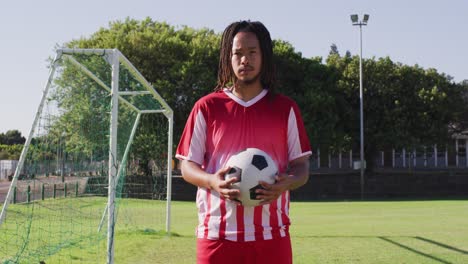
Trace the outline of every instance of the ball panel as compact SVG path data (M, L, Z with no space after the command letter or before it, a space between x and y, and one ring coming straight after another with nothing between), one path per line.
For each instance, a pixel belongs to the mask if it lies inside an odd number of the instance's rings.
M264 189L262 185L259 184L249 190L250 195L250 199L253 200L260 200L256 198L257 195L256 190L260 189Z
M242 181L242 169L235 166L234 166L232 167L231 167L227 174L226 173L225 178L226 180L232 178L237 178L236 184L237 183Z
M237 169L234 167L230 168L230 170L228 172L228 174L233 174L237 172Z
M266 156L260 155L253 155L252 162L251 162L257 169L261 171L267 167L268 167L268 163L265 157Z

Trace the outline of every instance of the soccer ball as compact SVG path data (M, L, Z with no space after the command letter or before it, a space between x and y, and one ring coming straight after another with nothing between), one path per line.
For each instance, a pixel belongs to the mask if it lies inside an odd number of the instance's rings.
M264 188L259 183L259 181L263 181L272 184L275 182L275 177L278 172L277 166L270 156L262 150L255 148L247 148L247 149L236 154L230 157L226 165L231 167L230 171L225 176L225 180L235 177L239 180L231 185L234 188L240 190L240 196L239 201L245 206L257 206L261 201L256 199L256 190Z

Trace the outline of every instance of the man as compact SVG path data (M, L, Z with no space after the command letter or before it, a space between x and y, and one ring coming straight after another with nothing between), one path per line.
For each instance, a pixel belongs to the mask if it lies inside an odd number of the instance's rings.
M182 175L187 182L198 186L197 201L199 224L196 230L197 240L197 263L292 263L292 253L289 232L289 191L305 184L308 179L309 158L311 150L298 107L290 98L274 93L275 76L274 71L272 42L268 31L261 22L242 21L233 23L226 28L222 36L218 77L218 83L214 92L197 101L189 117L175 156L181 160ZM239 191L230 187L237 179L225 180L224 176L231 169L225 165L229 157L249 147L258 148L268 153L277 164L279 171L274 184L261 182L263 189L257 190L257 198L261 200L260 206L248 207L238 203Z

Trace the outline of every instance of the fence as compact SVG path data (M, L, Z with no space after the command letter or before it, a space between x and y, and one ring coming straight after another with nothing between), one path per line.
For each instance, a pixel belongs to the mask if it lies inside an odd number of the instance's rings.
M379 151L377 156L373 160L376 168L406 168L423 169L454 168L468 168L468 140L464 140L464 144L459 144L461 140L456 140L454 146L448 146L440 149L437 145L429 147L420 147L412 149L392 149L385 151ZM331 153L331 151L322 151L318 148L313 154L311 158L311 169L335 169L350 170L354 169L354 163L360 161L360 152L351 150L337 153Z
M0 160L0 181L8 179L8 176L10 176L14 174L18 161L16 160Z

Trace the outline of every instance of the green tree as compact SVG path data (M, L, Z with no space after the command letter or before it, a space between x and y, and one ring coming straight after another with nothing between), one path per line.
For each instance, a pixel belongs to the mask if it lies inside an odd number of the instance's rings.
M176 135L180 135L189 112L197 99L206 94L214 88L216 82L219 51L219 42L220 36L211 30L205 29L196 30L185 26L178 29L165 23L154 22L149 18L139 21L128 18L124 21L111 22L108 29L101 29L87 38L72 41L66 46L81 48L117 48L125 55L155 88L174 110L175 125L174 130Z
M12 145L19 144L24 144L26 140L25 139L21 134L22 133L18 130L10 130L5 133L0 133L0 144Z
M278 86L280 92L291 97L297 102L300 107L307 131L314 149L319 148L326 151L329 149L333 151L337 151L347 147L350 142L342 120L346 118L342 115L346 115L347 111L339 109L348 106L343 95L337 88L338 75L336 70L323 64L320 57L312 58L304 58L301 53L296 52L290 43L278 40L274 42L274 51L278 73ZM339 56L336 52L333 56Z
M16 144L14 145L1 145L0 143L0 160L19 160L20 155L23 148L23 145Z
M25 142L25 138L22 136L20 131L18 130L10 130L5 133L0 133L0 160L18 160L20 156L23 146Z
M329 55L335 55L340 56L337 45L333 43L330 47L330 50Z
M85 48L117 48L125 55L155 88L174 110L174 141L177 142L183 129L188 114L197 99L213 90L216 82L219 51L219 35L208 29L197 30L187 27L176 28L165 23L155 22L148 18L141 21L130 19L110 23L109 28L101 29L89 37L71 41L67 45L68 47ZM162 152L167 156L167 141L161 133L167 133L167 129L161 130L154 126L155 120L161 117L152 117L144 115L141 120L132 149L132 156L140 161L140 167L145 173L149 173L149 160L155 161L158 167L164 166L161 157L155 155ZM90 117L94 115L88 103L89 95L74 96L79 98L80 112L89 113ZM77 119L76 111L70 111L63 117L70 120L78 119L73 123L83 127L79 122L84 122L88 119L82 116ZM68 127L66 133L72 136L76 128ZM84 143L89 140L87 135L84 139L71 141ZM103 79L108 80L110 76L102 76ZM68 78L65 78L63 83L65 87ZM60 98L61 102L66 98ZM78 102L74 100L74 105Z
M378 150L384 150L392 147L412 149L421 146L430 146L434 144L445 145L450 138L449 124L457 121L460 114L463 110L462 94L463 90L448 77L432 69L423 69L418 66L409 66L393 62L389 57L377 59L373 58L363 60L364 116L365 154L369 169L373 169L373 159L376 155ZM351 107L345 108L352 111L346 120L349 131L354 143L354 148L358 150L359 138L359 56L348 57L341 57L332 53L327 60L328 66L334 68L341 74L338 83L339 88L344 94Z
M461 104L462 109L456 116L456 120L451 123L450 124L450 130L454 133L464 133L466 134L468 130L468 79L466 79L457 84L458 88L462 91L462 98L460 98L462 101L462 106Z
M0 151L0 160L8 160L10 159L8 153L5 151Z

